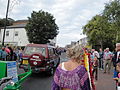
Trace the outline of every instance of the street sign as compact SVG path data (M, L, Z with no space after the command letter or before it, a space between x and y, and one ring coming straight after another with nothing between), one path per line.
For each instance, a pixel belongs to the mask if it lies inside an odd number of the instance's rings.
M6 77L12 77L13 79L12 78L13 82L17 82L18 80L17 70L17 66L15 61L0 61L0 72L1 70L0 75L0 79Z

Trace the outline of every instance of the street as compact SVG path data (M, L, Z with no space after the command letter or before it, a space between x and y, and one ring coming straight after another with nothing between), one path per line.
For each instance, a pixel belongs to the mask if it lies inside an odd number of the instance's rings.
M30 76L26 79L22 85L22 90L50 90L51 88L51 84L53 77L54 76L47 76L46 73L40 73L38 74L34 74ZM96 87L96 90L115 90L115 81L112 80L112 69L110 74L105 73L107 74L103 74L103 71L99 70L99 72L98 77L99 77L97 82L95 83ZM65 54L62 54L61 57L61 62L68 60L67 59ZM24 70L20 70L19 73L22 73L23 71Z
M26 79L22 85L22 89L25 90L50 90L51 86L51 81L52 83L53 76L47 76L46 73L41 73L37 74L34 74L30 76ZM61 58L61 62L66 61L67 60L65 54L62 54L60 58ZM24 72L24 71L20 69L18 73L20 73Z
M52 75L51 77L49 76L44 75L46 74L40 73L42 74L33 75L28 78L27 79L23 84L22 86L23 90L50 90L52 78Z
M0 74L0 90L6 89L9 90L51 90L52 81L54 76L55 83L60 86L55 86L55 90L57 88L68 90L70 87L70 90L87 89L91 87L95 90L117 90L117 84L119 88L120 74L120 27L120 0L0 0L1 5L0 12ZM65 52L67 52L69 59L67 56ZM61 63L67 61L67 63ZM60 66L57 68L58 64ZM54 73L56 69L56 73Z

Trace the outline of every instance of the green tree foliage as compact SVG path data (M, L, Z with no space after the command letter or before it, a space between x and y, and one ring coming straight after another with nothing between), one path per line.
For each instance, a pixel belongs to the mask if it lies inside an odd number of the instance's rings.
M6 25L9 26L13 24L14 20L12 18L8 18L7 21ZM0 17L0 27L4 27L5 21L6 19L5 18L1 19Z
M108 47L112 49L114 49L114 46L116 42L120 42L120 2L119 0L116 0L112 1L106 4L102 14L101 15L97 15L92 18L83 28L84 35L85 33L88 37L89 44L94 45L92 46L96 45L100 45L102 49L103 48L104 48Z
M111 31L109 30L110 26L110 24L105 16L104 16L97 15L93 17L92 20L89 21L83 28L83 33L87 35L88 36L88 40L90 44L95 45L100 45L102 49L104 47L102 46L106 46L104 45L107 40L108 42L108 39L112 39Z
M108 18L110 22L120 22L120 0L115 0L111 2L106 4L105 7L104 12L103 10L103 15L104 15Z
M114 43L120 42L120 0L115 0L107 4L106 5L104 11L103 10L103 15L104 15L108 18L110 23L111 23L111 29L114 30L114 34L113 32L115 40L114 42L116 42Z
M56 23L55 24L55 20L54 18L50 13L42 11L41 9L39 12L37 12L33 11L31 15L31 17L28 17L29 21L27 25L26 26L27 36L28 34L28 39L30 43L45 44L49 42L49 39L52 39L57 36L58 32L58 27Z

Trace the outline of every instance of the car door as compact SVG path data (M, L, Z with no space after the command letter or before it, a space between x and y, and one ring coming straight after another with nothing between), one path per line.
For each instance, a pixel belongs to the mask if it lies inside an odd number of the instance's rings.
M49 57L52 63L53 61L54 64L54 66L55 68L58 63L58 59L56 53L55 55L55 51L54 48L48 48L49 53Z

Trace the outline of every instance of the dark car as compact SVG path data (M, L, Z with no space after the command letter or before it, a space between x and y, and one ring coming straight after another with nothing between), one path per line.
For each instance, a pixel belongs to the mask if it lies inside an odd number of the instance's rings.
M52 46L44 44L28 44L25 48L23 54L22 60L20 66L21 69L22 67L25 71L27 70L27 66L29 63L33 72L34 73L38 73L44 71L46 71L48 74L52 75L54 71L54 67L55 68L59 65L60 61L60 57L59 56L56 52L56 50L54 46Z

